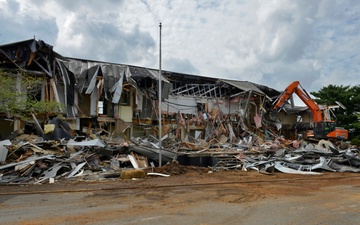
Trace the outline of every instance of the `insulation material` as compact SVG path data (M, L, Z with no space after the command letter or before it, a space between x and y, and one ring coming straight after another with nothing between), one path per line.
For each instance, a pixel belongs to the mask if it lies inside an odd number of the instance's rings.
M119 112L118 114L120 119L124 121L125 122L132 122L132 107L130 106L119 106Z

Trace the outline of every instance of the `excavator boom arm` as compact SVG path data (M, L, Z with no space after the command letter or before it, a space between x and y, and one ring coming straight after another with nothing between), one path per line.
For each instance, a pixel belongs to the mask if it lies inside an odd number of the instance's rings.
M276 103L272 109L276 110L282 106L292 95L294 92L301 99L310 110L312 112L315 124L316 123L322 121L323 119L322 113L319 107L311 98L306 92L300 88L299 87L299 81L294 81L287 87L283 93L278 99Z
M312 100L308 93L300 86L299 81L295 81L290 84L280 96L277 100L275 105L273 106L273 110L278 110L292 95L294 93L305 103L312 113L315 125L313 134L315 138L325 138L341 140L348 140L348 131L342 128L336 127L335 126L334 122L330 121L323 121L323 113L319 107L314 100Z

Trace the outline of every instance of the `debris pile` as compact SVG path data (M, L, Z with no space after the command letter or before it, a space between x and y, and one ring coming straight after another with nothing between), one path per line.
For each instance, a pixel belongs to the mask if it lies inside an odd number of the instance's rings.
M320 140L317 145L303 141L300 143L298 148L285 148L271 149L260 151L247 151L237 156L242 162L243 170L254 169L260 172L268 174L274 172L276 170L284 173L318 175L325 171L338 172L360 172L360 157L359 150L355 148L350 148L342 150L336 147L329 141Z
M169 133L162 138L163 148L159 150L159 141L155 136L149 135L145 137L128 140L120 139L110 141L100 136L78 136L68 139L45 140L40 136L23 134L11 139L0 141L0 184L40 184L46 182L52 183L56 181L80 179L85 180L95 180L111 178L135 177L131 172L125 176L124 170L131 169L135 171L144 170L149 175L167 176L172 175L180 175L192 170L201 173L211 171L235 169L247 171L252 169L265 174L271 174L277 171L285 173L317 175L325 171L336 172L360 172L360 156L359 149L353 148L342 149L340 145L336 146L329 141L322 140L316 144L301 140L289 140L279 137L275 137L264 140L257 135L248 132L248 135L231 141L224 135L214 137L209 141L198 139L179 141ZM158 168L160 157L163 166ZM146 173L141 173L141 178Z
M33 135L21 135L12 140L0 141L1 164L0 167L0 183L5 184L15 184L30 183L35 184L45 182L53 182L60 179L72 179L78 177L86 180L91 179L97 179L113 177L120 178L120 168L132 167L138 167L147 160L141 156L139 156L135 153L127 154L129 147L125 141L121 144L114 144L108 143L98 138L89 140L84 137L77 137L76 139L64 140L43 140L37 136Z

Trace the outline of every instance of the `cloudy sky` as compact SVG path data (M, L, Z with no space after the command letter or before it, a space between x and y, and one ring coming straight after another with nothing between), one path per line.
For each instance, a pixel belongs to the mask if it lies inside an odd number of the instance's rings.
M360 84L360 1L355 0L190 0L76 0L0 0L0 45L32 38L40 39L54 46L54 50L65 56L155 68L159 68L159 23L162 22L162 68L166 70L212 77L249 81L269 86L281 91L292 81L298 80L307 91L317 91L328 84L339 85L349 85Z

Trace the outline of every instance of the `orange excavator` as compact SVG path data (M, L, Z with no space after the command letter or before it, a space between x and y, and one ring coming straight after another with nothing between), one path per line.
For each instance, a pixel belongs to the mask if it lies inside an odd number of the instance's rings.
M317 139L323 139L344 140L348 140L348 130L340 127L336 127L335 122L330 120L325 120L323 115L324 113L322 109L316 103L302 87L301 89L299 81L292 82L278 98L275 102L273 108L273 112L277 112L283 105L292 95L294 93L302 100L312 113L314 122L314 132L307 132L307 137L313 137Z

